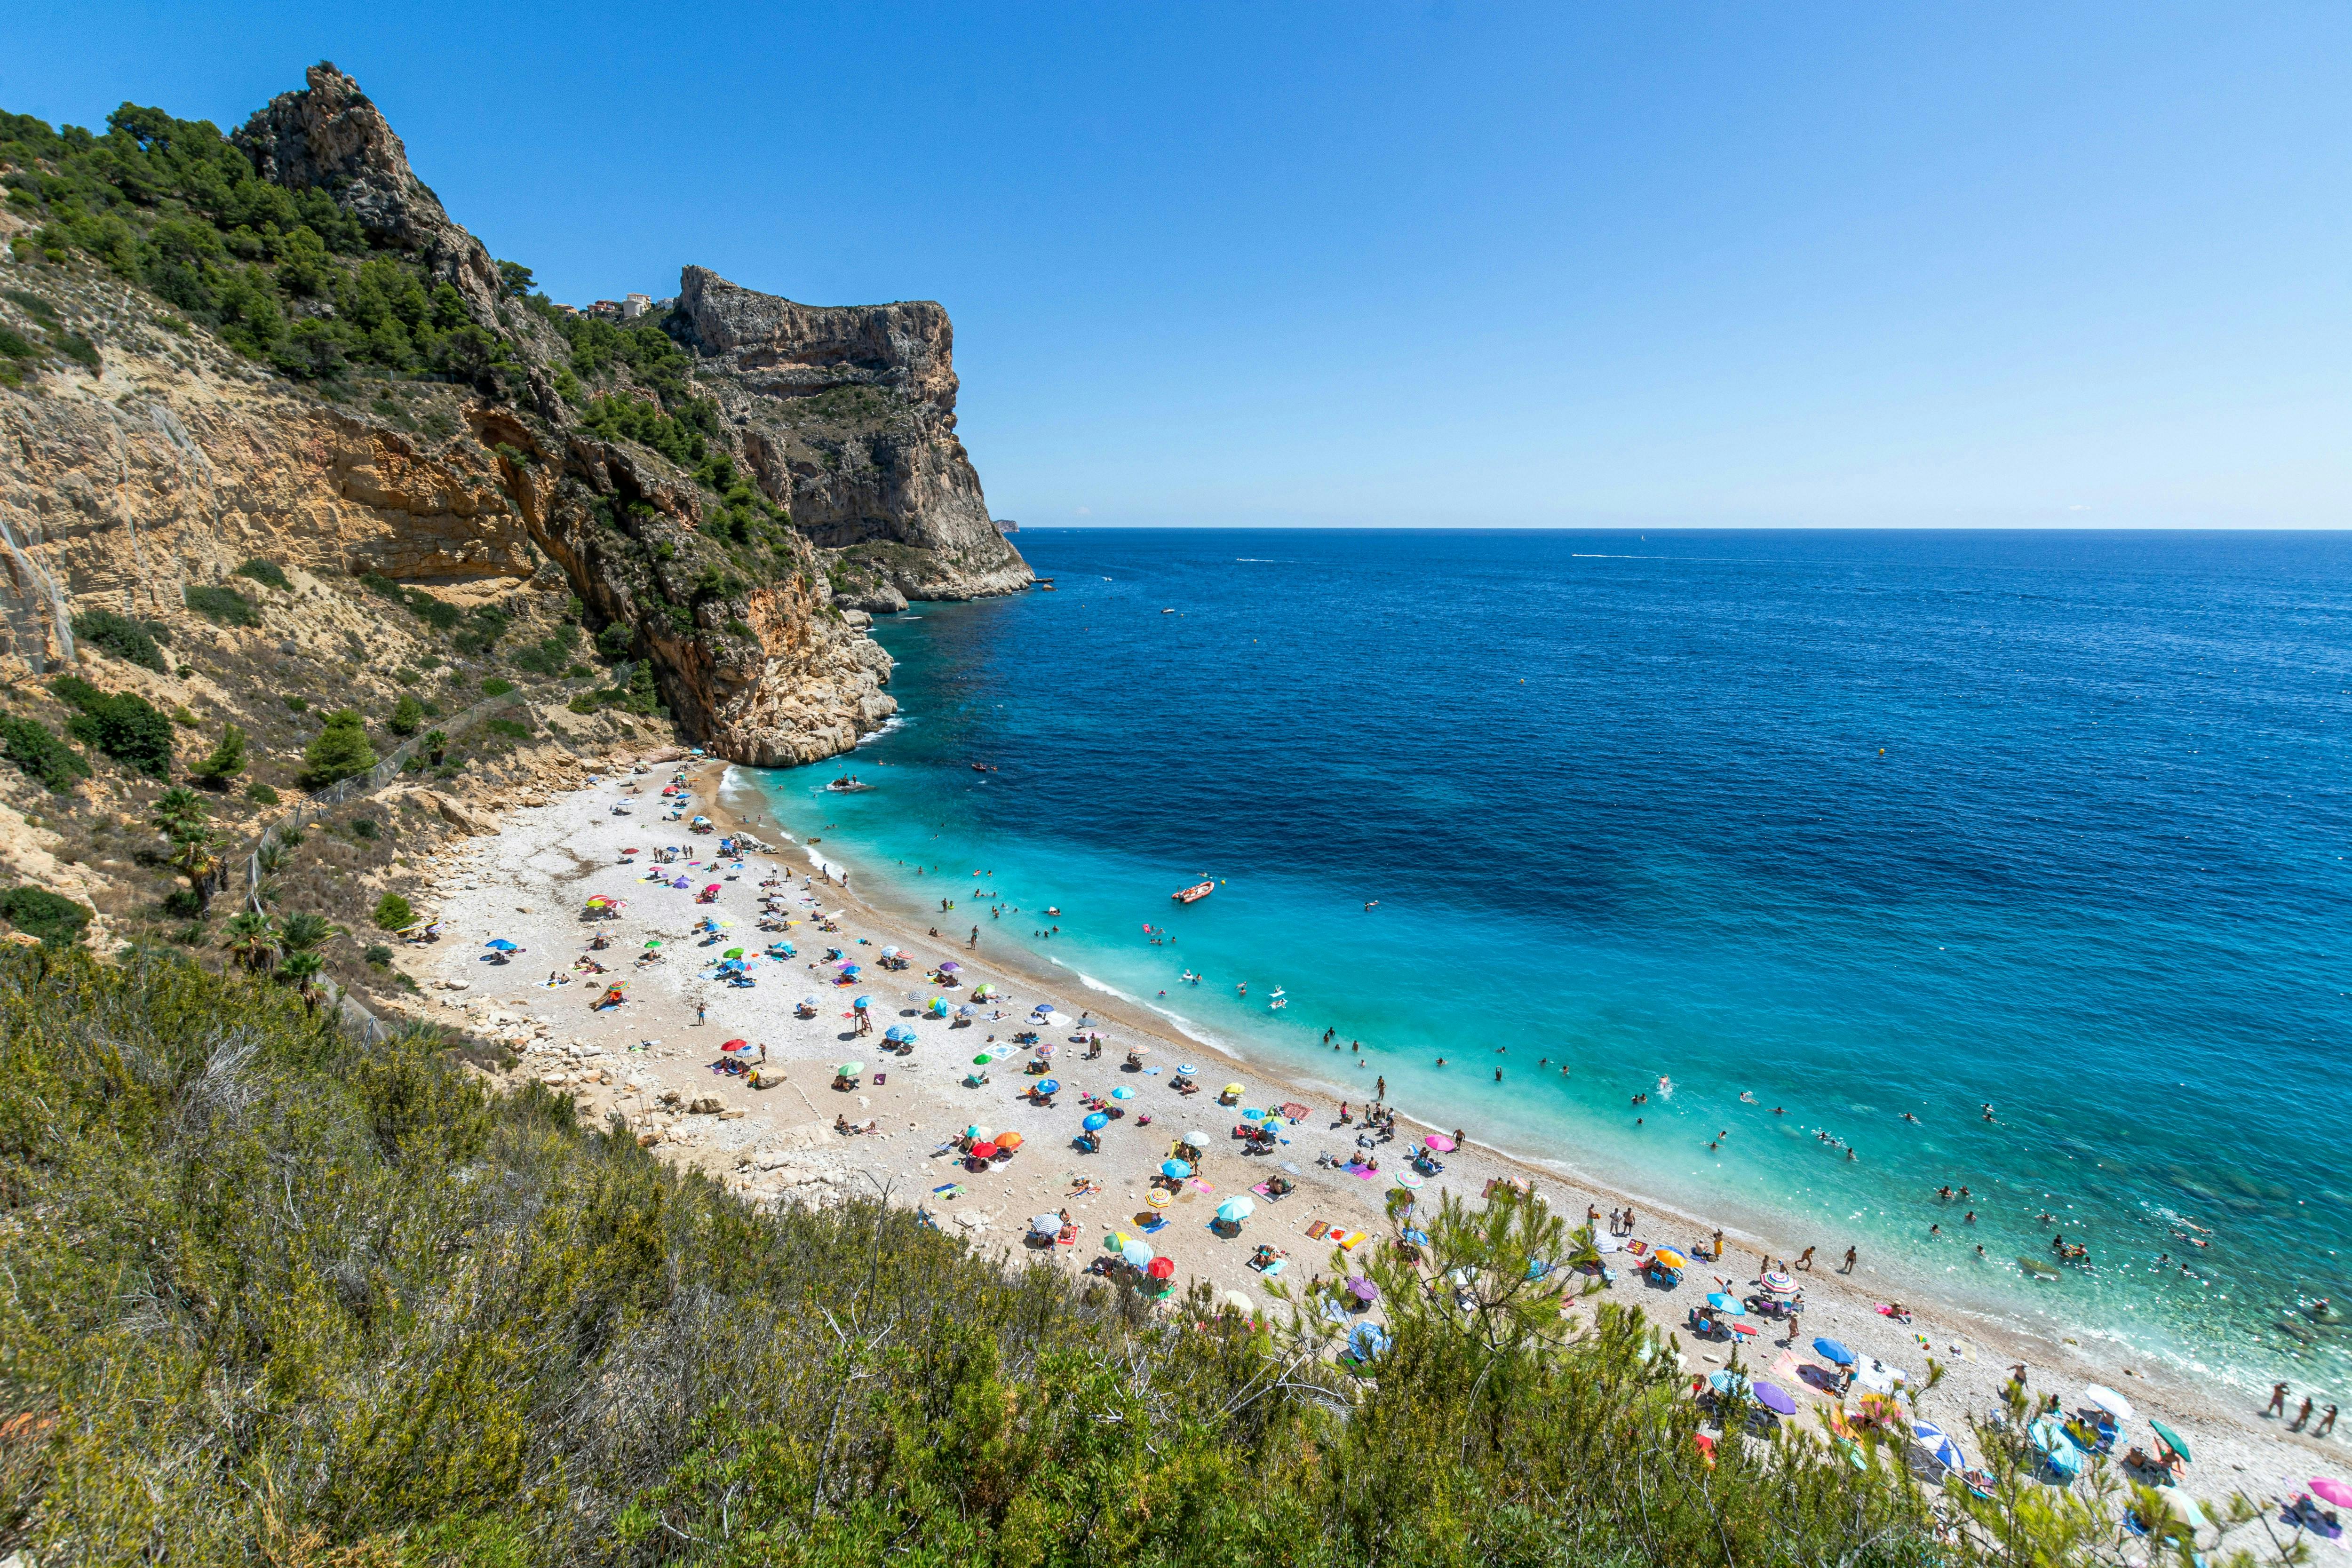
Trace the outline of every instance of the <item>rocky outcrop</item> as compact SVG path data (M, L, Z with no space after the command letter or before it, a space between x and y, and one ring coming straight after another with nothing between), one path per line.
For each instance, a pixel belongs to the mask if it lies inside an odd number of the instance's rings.
M291 190L323 189L362 225L377 243L417 255L433 273L456 286L479 324L498 326L499 274L485 247L450 218L438 197L413 173L400 138L354 80L328 61L309 68L306 89L278 95L231 138L265 179Z
M815 307L741 288L698 266L685 268L670 331L704 358L706 379L740 434L744 457L771 498L789 510L796 527L822 549L843 603L868 610L902 610L908 599L969 597L1015 591L1034 580L1025 562L993 525L970 456L955 434L958 381L952 366L952 328L945 310L929 300L856 307Z
M37 672L76 661L71 617L94 607L153 620L181 648L215 650L187 676L155 676L157 700L205 700L205 683L235 668L266 710L283 659L337 675L372 712L397 700L393 674L467 661L487 676L494 659L430 631L354 579L422 586L459 608L497 605L537 637L577 607L609 666L541 694L560 708L587 682L653 679L625 712L642 719L658 703L695 742L747 764L803 763L848 749L890 716L889 661L856 611L1024 587L1029 568L991 521L978 477L955 431L957 387L949 317L932 302L823 309L756 293L690 267L666 330L696 358L689 384L637 378L626 354L583 364L549 310L508 296L497 264L411 169L400 137L351 78L325 62L253 116L231 139L266 181L329 196L377 247L456 290L474 327L439 325L483 348L474 368L422 379L280 378L82 254L26 243L0 251L0 281L56 306L57 326L97 345L89 363L51 355L34 382L0 387L0 660ZM594 416L594 398L691 415L700 445L667 458ZM233 587L251 601L257 625L226 626L185 607L190 587ZM234 573L257 557L292 574L292 589L267 591ZM48 332L0 293L0 325L37 340ZM313 288L291 313L331 317L341 299ZM771 512L730 479L723 457L782 512ZM0 208L0 238L25 238L23 223Z

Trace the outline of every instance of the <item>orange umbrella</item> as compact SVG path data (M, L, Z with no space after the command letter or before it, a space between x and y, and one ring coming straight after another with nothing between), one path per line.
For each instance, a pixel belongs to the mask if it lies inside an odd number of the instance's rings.
M999 1135L995 1142L1000 1149L1008 1151L1016 1150L1022 1146L1023 1135L1017 1131L1007 1131Z

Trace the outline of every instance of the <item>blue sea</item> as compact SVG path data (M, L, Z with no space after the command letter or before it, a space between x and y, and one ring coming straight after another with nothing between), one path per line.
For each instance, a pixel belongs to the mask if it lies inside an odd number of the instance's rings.
M1024 531L1017 542L1055 590L886 618L903 721L846 762L755 776L782 821L909 910L957 900L951 918L1165 1011L1193 1034L1361 1101L1380 1075L1414 1115L1833 1258L1853 1244L1893 1294L1916 1285L2054 1332L2107 1339L2247 1384L2345 1383L2347 1335L2306 1310L2317 1296L2350 1301L2352 964L2352 536L2168 533ZM859 796L816 793L846 766L880 787ZM2051 1266L2055 1233L2089 1247L2088 1265ZM1214 895L1181 907L1169 894L1205 876Z

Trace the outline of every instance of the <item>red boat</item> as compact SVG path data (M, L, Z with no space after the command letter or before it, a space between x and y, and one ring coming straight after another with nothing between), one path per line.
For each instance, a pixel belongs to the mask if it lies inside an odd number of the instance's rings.
M1205 880L1195 885L1174 893L1171 896L1175 901L1189 904L1207 896L1214 890L1215 883L1212 880Z

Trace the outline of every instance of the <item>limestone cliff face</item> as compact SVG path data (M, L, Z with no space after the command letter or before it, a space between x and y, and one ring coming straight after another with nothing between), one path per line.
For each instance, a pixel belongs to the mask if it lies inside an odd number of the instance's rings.
M321 63L301 90L276 97L232 138L263 178L294 191L321 191L362 226L378 253L400 253L450 287L507 358L464 386L446 377L315 384L274 374L81 254L4 243L32 229L0 207L0 325L37 339L44 329L8 302L9 290L38 295L97 347L95 364L57 363L0 396L0 678L74 662L73 615L96 607L151 619L247 673L297 658L339 671L353 700L393 703L392 672L441 644L353 581L362 572L423 587L460 606L496 603L542 627L576 597L588 632L627 666L651 668L659 698L688 737L735 761L767 765L814 761L849 748L892 713L888 661L857 607L902 608L907 599L1010 592L1031 581L1027 566L991 523L978 478L954 430L957 387L947 314L933 303L824 310L757 294L691 268L667 330L697 360L687 393L633 379L628 364L580 367L558 320L509 295L496 263L411 169L399 136L351 78ZM728 458L792 519L751 531L707 464L694 471L593 421L596 396L674 406L685 395L719 405L712 454ZM256 600L263 624L229 629L189 613L185 589L226 584ZM256 556L296 574L290 597L230 575ZM170 676L156 700L186 698Z
M943 308L929 300L856 307L814 307L741 288L700 267L685 268L671 331L702 356L709 384L740 434L744 455L769 495L790 511L796 526L823 550L845 603L873 610L899 610L908 599L969 597L1015 591L1034 580L1026 563L992 522L977 473L955 432L958 382L952 365L952 327Z

